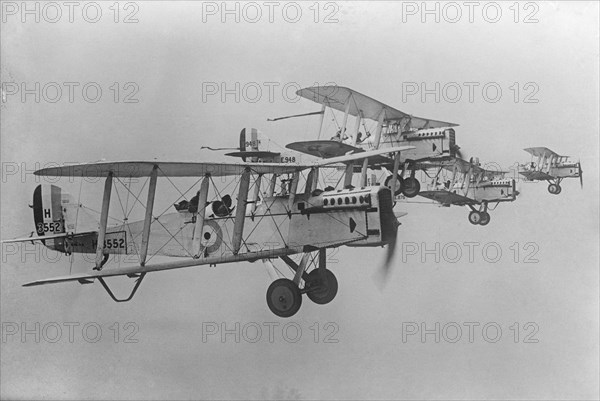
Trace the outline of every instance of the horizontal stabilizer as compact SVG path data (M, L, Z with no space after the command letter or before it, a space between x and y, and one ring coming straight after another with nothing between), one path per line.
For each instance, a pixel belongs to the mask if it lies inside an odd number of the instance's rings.
M37 241L41 241L60 238L73 237L91 234L97 231L90 231L88 232L78 233L74 234L70 233L65 233L49 235L41 236L36 236L20 238L4 240L1 241L1 243L13 243L22 242Z
M280 156L281 154L277 152L263 151L236 151L238 152L233 152L225 154L226 156L239 157L239 158L250 157L248 158L254 157L264 159L270 158L271 159Z

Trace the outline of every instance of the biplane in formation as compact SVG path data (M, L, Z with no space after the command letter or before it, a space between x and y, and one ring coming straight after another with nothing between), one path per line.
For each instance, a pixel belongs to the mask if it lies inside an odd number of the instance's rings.
M487 208L490 203L511 202L515 200L518 193L514 179L506 178L507 172L482 168L478 159L471 158L468 162L458 157L447 161L421 163L420 167L426 172L434 171L427 186L427 190L421 191L419 195L439 203L443 206L455 205L460 206L468 206L471 210L468 216L469 222L475 225L487 225L490 221L490 215Z
M41 241L46 247L66 254L79 253L95 254L95 262L89 272L35 281L24 285L29 286L72 281L87 284L98 280L116 302L130 301L147 273L187 267L246 261L263 261L274 276L272 260L281 258L294 272L294 279L282 278L274 280L268 288L266 297L269 308L278 316L289 317L299 310L304 293L317 304L327 304L337 294L337 279L326 266L326 250L340 246L369 247L388 246L390 254L394 249L401 213L394 213L391 190L382 186L367 186L339 189L318 187L319 171L331 165L373 159L368 165L376 169L375 163L383 162L398 166L401 152L412 149L405 146L362 152L318 161L308 164L244 162L240 163L164 162L104 162L47 168L36 171L36 175L51 177L99 177L104 179L104 189L99 221L93 220L78 201L55 185L40 185L34 190L32 206L37 236L12 240L6 242ZM133 177L145 177L148 190L145 205L145 218L139 221L108 225L111 195L116 184ZM173 205L176 211L155 215L154 206L158 177L197 177L200 188L190 200L178 198ZM128 298L117 298L104 279L116 276L126 276L137 280ZM110 254L137 254L140 262L134 266L103 269ZM232 177L237 184L235 193L222 195L212 179L217 177ZM175 257L176 261L147 263L155 255ZM298 263L290 255L302 254ZM276 192L278 181L283 181L280 192ZM387 270L392 254L383 268Z
M344 112L342 123L337 133L329 140L315 140L289 143L286 147L298 152L325 159L342 155L351 152L357 153L374 149L383 149L401 146L411 146L410 150L402 152L399 171L397 175L397 191L409 198L417 196L420 190L420 183L415 176L419 162L435 160L448 160L460 155L459 147L456 143L454 123L416 117L391 107L349 88L336 86L321 86L301 89L296 93L300 96L321 105L321 120L318 137L322 136L324 125L324 116L327 109ZM367 185L367 167L365 161L357 161L353 168L361 173L359 185ZM390 166L380 162L378 166L387 174L384 183L389 186L391 179ZM366 119L377 123L373 135L365 123ZM352 132L347 129L349 115L356 119ZM347 180L344 185L351 185Z
M525 177L528 181L547 181L549 184L548 189L549 193L557 195L562 191L561 183L564 178L579 178L581 187L583 187L583 183L581 163L570 160L568 156L562 156L545 147L535 147L523 149L531 155L531 162L520 166L519 173Z
M452 123L411 116L348 88L327 86L301 89L298 94L321 105L321 111L304 114L322 116L317 140L289 143L283 153L262 149L257 129L242 130L238 147L226 155L242 159L235 163L133 161L129 162L104 162L46 168L36 171L35 175L53 177L98 177L105 180L99 220L87 214L82 203L56 185L39 185L34 190L32 207L37 235L3 242L41 241L48 248L67 254L92 254L95 260L87 272L29 282L25 286L67 282L92 283L98 281L114 301L131 301L147 273L204 265L262 261L273 280L266 291L267 306L277 316L290 317L299 310L304 294L316 304L327 304L336 297L338 286L336 277L327 267L327 251L339 247L388 247L382 270L387 275L394 254L400 217L407 213L393 211L397 200L420 195L445 205L465 205L471 208L469 222L485 226L489 222L488 203L514 201L517 194L514 180L504 178L504 173L483 169L477 160L462 161ZM116 224L108 224L112 193L117 192L121 184L143 209L144 219L128 221L131 210L120 205L125 217ZM159 177L173 184L172 178L191 177L197 181L185 191L179 191L167 209L158 214L154 207ZM572 168L562 163L561 157L544 154L541 172L547 175L530 175L530 180L554 174L558 181ZM329 109L344 113L341 126L330 140L322 140L325 111ZM135 280L131 293L123 299L114 295L105 278L124 275ZM110 255L136 255L136 265L104 268ZM125 180L142 177L147 194L145 203L125 185ZM273 262L280 259L293 271L293 278L281 277ZM335 186L327 185L322 178L329 168L341 173ZM228 179L236 186L227 192L215 182L215 178ZM430 179L425 191L414 174L422 170ZM349 117L355 117L354 129L347 130ZM169 261L152 261L155 256L172 257ZM372 136L365 121L376 124Z

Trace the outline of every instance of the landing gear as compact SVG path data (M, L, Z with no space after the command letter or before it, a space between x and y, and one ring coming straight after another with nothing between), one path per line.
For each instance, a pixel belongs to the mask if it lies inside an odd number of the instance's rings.
M404 187L404 180L399 174L397 175L396 188L397 188L394 194L395 196L399 195L403 193ZM389 176L388 176L383 184L391 190L391 183L393 175L393 174Z
M282 278L274 281L268 288L266 296L267 304L270 310L276 315L282 317L291 317L299 310L302 303L302 296L299 288L293 281L286 278Z
M408 198L412 198L418 195L418 194L420 190L420 184L418 180L414 177L412 175L411 177L405 178L403 183L404 185L403 191L404 195Z
M550 184L548 187L549 194L550 193L556 195L557 195L561 193L562 189L559 184Z
M394 194L396 196L402 194L407 198L412 198L418 195L420 191L420 185L419 180L415 178L416 170L415 171L416 166L413 161L406 161L402 169L397 175L397 183L396 190ZM391 189L391 182L394 174L390 174L385 180L384 185ZM406 177L405 178L405 173L410 172L410 176Z
M336 277L330 270L324 269L315 269L308 274L308 279L305 285L305 289L309 299L318 304L326 304L332 301L336 296L338 289L338 283Z
M302 261L298 264L288 256L281 256L281 258L295 273L294 279L281 278L272 282L267 291L266 298L269 309L276 315L284 318L293 316L300 309L302 302L302 294L306 293L309 298L314 302L321 305L331 302L336 296L338 289L338 283L336 277L330 270L326 269L326 251L323 247L319 251L317 264L309 252L303 254ZM305 271L309 264L315 264L316 268L307 274ZM304 283L304 288L300 290L300 284L303 279Z
M471 211L468 216L469 222L474 225L478 225L480 222L482 218L481 214L477 211Z
M481 217L480 218L479 224L483 226L487 225L490 221L491 218L489 213L487 212L480 212Z
M490 223L491 217L487 210L488 206L487 203L483 203L483 204L479 211L470 206L472 210L468 216L469 222L474 225L480 225L484 226Z

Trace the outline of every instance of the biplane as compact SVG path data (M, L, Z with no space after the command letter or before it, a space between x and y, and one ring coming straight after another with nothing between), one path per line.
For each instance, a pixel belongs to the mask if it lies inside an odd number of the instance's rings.
M398 184L395 191L410 198L416 196L420 190L420 183L416 177L416 162L449 159L460 155L459 147L456 143L454 128L457 124L412 116L349 88L337 86L316 86L301 89L296 92L299 96L321 105L321 112L308 114L321 114L321 118L317 140L289 143L286 147L295 151L326 159L340 156L348 153L393 148L399 146L409 146L413 149L402 152L400 170L395 180ZM320 139L324 132L324 118L326 110L344 112L341 124L335 135L328 140ZM361 172L358 185L363 186L367 184L367 161L358 160L352 168ZM380 160L377 164L379 170L383 170L387 176L383 182L390 188L392 163L385 164ZM354 127L350 132L347 128L349 115L355 118ZM377 122L372 135L366 121ZM351 182L344 182L345 187L353 184Z
M490 215L487 208L490 203L511 202L515 200L518 193L514 179L504 178L507 172L501 171L489 170L481 167L478 159L472 158L468 161L458 158L452 160L420 163L419 166L430 178L426 191L421 191L419 195L439 203L443 206L455 205L460 206L468 206L471 210L467 218L471 224L486 226L490 221ZM435 171L435 174L429 175L428 171Z
M294 272L293 278L278 278L271 283L266 294L267 306L279 317L290 317L300 309L303 294L318 304L327 304L335 298L338 286L336 276L326 267L326 250L340 246L361 247L388 246L388 254L382 267L386 273L394 250L401 213L394 214L391 190L382 186L365 186L341 189L319 188L319 169L339 163L352 166L355 161L371 160L368 165L376 168L375 162L392 163L397 171L401 152L412 150L410 145L355 153L316 161L310 164L260 163L250 162L234 163L172 162L145 161L93 163L46 168L36 171L35 175L53 177L101 177L104 183L99 222L86 214L79 201L56 185L43 184L36 187L33 194L33 215L37 235L3 242L41 241L48 248L67 254L84 253L95 255L93 265L84 273L33 281L23 286L68 282L91 284L97 279L115 302L131 301L147 273L196 266L262 260L273 278L277 276L273 268L273 260L280 259ZM108 225L112 191L123 179L144 177L147 194L145 205L137 195L136 200L144 210L144 220ZM183 191L173 204L174 211L155 214L154 207L158 179L163 177L172 183L174 177L193 177L198 179L190 189L197 189L195 196L188 200ZM125 276L136 280L127 298L117 298L104 279L117 276ZM140 261L133 266L104 268L110 254L136 254ZM221 194L212 178L234 178L236 194ZM175 259L165 262L150 262L154 255L167 256ZM277 181L285 176L286 180L281 192L276 192ZM304 190L299 192L301 177L305 172ZM298 263L290 255L302 255Z
M583 183L581 163L570 160L568 156L562 156L545 147L535 147L523 149L531 155L531 162L520 166L519 173L525 177L528 181L546 181L549 183L548 192L557 196L562 190L560 184L564 178L579 178L581 187L583 187Z

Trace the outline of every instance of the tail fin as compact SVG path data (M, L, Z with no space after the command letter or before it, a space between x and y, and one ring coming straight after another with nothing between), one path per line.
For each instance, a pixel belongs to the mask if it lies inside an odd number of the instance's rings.
M38 185L34 191L33 198L33 209L35 228L38 236L42 236L63 233L65 232L65 223L61 205L62 191L58 186L52 185ZM52 244L42 240L42 244L50 246L62 242L59 240L49 240L48 242L55 242Z
M84 210L79 210L82 208L69 193L65 192L58 186L45 184L36 186L33 196L33 209L35 228L37 235L41 236L65 233L98 230L98 222ZM42 243L50 248L63 252L65 251L65 242L64 238L55 238L53 239L43 240Z
M244 128L240 133L240 152L251 151L255 151L253 152L259 151L260 140L258 137L258 130L254 128L250 128L248 129ZM250 162L256 162L257 158L252 156ZM248 133L251 136L249 141L247 137ZM243 161L246 161L246 157L242 157Z

